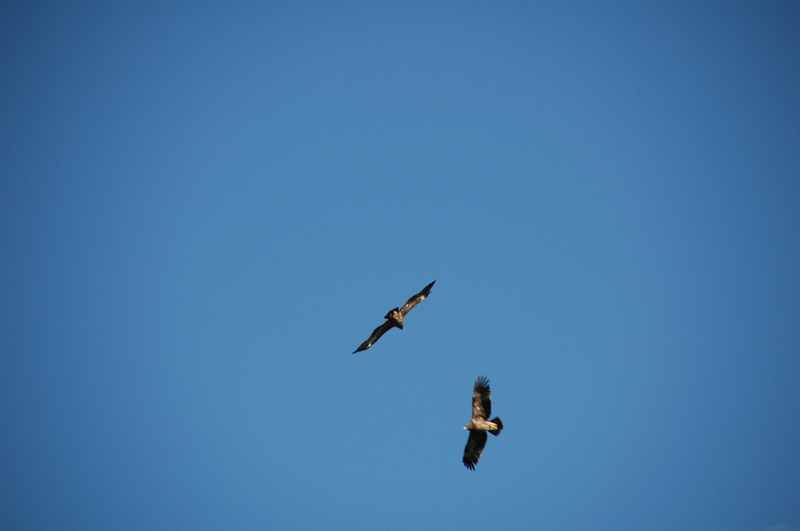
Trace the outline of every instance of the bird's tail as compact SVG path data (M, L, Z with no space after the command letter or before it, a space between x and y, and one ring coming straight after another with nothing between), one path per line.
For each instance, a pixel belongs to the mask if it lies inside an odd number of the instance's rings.
M496 436L500 434L504 427L502 420L498 417L495 418L491 420L491 422L496 424L498 428L499 429L495 430L489 432Z

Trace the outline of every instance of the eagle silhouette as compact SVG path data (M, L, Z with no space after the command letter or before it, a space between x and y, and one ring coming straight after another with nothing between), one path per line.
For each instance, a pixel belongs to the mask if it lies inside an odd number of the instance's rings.
M385 332L394 327L403 329L403 322L406 315L415 307L427 297L436 281L435 280L426 286L418 293L409 298L401 308L394 308L387 313L384 318L386 321L376 328L374 330L367 340L364 341L352 354L369 349Z
M480 375L475 381L472 399L472 421L463 428L470 431L469 437L464 450L463 463L469 470L474 470L481 456L487 441L487 431L497 437L504 427L501 419L497 417L491 420L487 420L491 415L491 391L488 378Z

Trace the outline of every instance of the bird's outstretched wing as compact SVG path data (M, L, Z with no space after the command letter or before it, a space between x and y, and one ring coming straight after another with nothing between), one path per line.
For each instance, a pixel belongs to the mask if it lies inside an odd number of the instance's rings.
M429 294L432 288L436 281L435 280L426 286L418 293L409 298L400 310L401 314L404 316L408 314L412 309L426 298Z
M480 458L487 441L487 434L485 431L471 430L465 447L462 462L469 470L474 470Z
M472 419L479 419L488 420L491 414L491 391L488 378L480 375L475 382L472 400Z
M374 330L367 340L366 340L352 353L354 354L361 351L369 349L383 334L394 326L392 322L387 320L382 324L376 328Z

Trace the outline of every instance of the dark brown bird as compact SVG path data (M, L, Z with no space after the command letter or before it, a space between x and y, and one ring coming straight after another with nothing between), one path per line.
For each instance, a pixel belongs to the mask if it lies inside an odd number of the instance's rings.
M394 308L387 313L384 318L386 321L375 329L366 341L363 342L352 354L369 349L385 332L394 327L403 329L403 325L404 317L416 306L428 296L436 280L434 280L419 292L408 299L402 308Z
M501 419L497 417L491 420L487 420L491 415L491 391L488 378L480 375L475 381L472 399L472 421L463 428L470 431L469 437L464 450L463 463L469 470L474 470L481 456L487 441L487 431L497 437L504 427Z

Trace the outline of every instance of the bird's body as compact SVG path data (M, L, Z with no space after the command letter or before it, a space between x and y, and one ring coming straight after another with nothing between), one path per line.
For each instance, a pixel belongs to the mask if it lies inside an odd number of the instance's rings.
M474 420L463 428L469 430L474 430L496 432L495 435L499 434L502 429L497 422L489 421L482 419L472 419Z
M403 329L403 325L404 315L398 308L394 308L387 313L383 318L392 322L393 326L398 328Z
M474 470L481 456L487 441L487 432L496 436L500 434L504 427L502 420L498 417L488 420L491 415L491 392L489 381L486 377L480 376L475 381L472 400L472 418L470 423L464 426L464 430L469 430L470 434L464 452L462 462L467 468Z
M405 316L417 305L427 297L436 281L434 280L419 292L408 299L402 308L392 308L383 318L387 320L374 330L368 339L363 342L352 354L369 349L383 334L392 328L396 328L403 329Z

